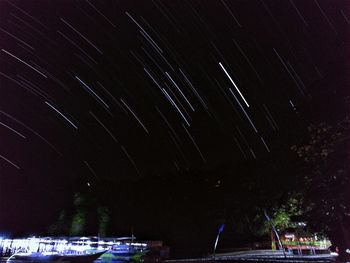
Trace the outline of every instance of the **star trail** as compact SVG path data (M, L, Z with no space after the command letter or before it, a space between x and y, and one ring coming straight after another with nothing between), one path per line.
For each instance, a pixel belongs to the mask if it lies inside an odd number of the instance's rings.
M233 165L243 160L256 160L268 158L282 150L289 150L289 144L298 138L286 139L288 132L301 125L308 116L308 109L298 105L308 105L311 98L321 94L326 97L333 92L332 88L335 71L347 49L347 31L350 16L346 1L313 0L193 1L165 1L161 0L139 1L25 1L3 0L0 4L1 15L0 28L0 131L1 137L0 158L1 180L7 181L0 186L1 199L17 200L6 188L15 185L25 194L25 186L30 177L33 190L45 186L52 187L49 177L66 183L73 190L75 184L94 186L94 182L112 177L133 179L164 172L176 175L178 171L191 169L206 170L224 164ZM338 80L339 90L347 84Z

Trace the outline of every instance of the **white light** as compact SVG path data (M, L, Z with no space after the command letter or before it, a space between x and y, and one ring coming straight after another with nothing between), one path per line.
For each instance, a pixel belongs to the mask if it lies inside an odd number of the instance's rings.
M248 108L249 106L249 105L242 94L237 86L233 80L224 67L220 61L219 64L224 71L227 76L230 80L231 82L234 86L243 100L247 106Z

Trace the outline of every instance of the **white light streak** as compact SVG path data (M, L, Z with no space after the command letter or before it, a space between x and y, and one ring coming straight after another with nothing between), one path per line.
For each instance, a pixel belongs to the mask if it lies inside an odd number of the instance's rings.
M162 90L161 86L160 86L156 80L154 78L147 69L148 68L144 68L144 70L149 77L150 77L160 90Z
M197 97L205 109L208 109L208 107L202 98L199 94L197 90L195 89L193 85L187 77L179 67L179 70L192 90L193 92Z
M221 67L227 76L230 80L231 82L234 86L237 91L247 106L248 108L249 106L249 105L244 97L235 83L224 67L220 61L219 63L220 67Z
M76 125L62 113L52 105L49 102L45 101L45 103L57 113L62 117L72 126L76 129L78 130L78 129L77 125Z
M186 132L193 144L200 155L202 160L204 161L202 162L206 162L206 160L203 155L200 149L194 139L189 132L186 127L182 124L182 125Z
M82 84L83 84L84 87L93 95L107 108L109 108L108 104L95 92L84 82L77 76L75 76L76 79Z
M91 3L87 0L86 1L94 10L95 8L95 11L101 15L104 19L114 27L116 27L111 21L110 19L109 19L100 11Z
M184 120L189 127L190 125L190 124L184 115L178 107L174 101L163 87L162 90L165 95L171 103L177 110Z
M139 175L140 176L142 176L141 172L139 170L134 161L131 157L127 151L124 146L121 146L121 148L131 163L135 169L136 171Z
M20 167L5 157L1 155L0 154L0 158L1 158L13 166L19 170L20 170Z
M292 1L294 0L289 0L290 2L293 6L296 11L303 22L307 27L308 25L308 24L303 16L299 10L296 6L294 2Z
M9 35L26 46L33 50L35 50L35 49L24 41L20 39L14 35L5 30L1 28L0 29L1 31Z
M116 138L108 128L102 123L92 111L89 111L89 112L93 117L105 130L111 137L115 142L119 142L118 141Z
M158 48L161 53L163 53L163 52L156 43L150 36L137 21L127 12L125 12L126 15L141 29L148 37Z
M284 67L295 83L303 95L305 95L298 82L294 77L293 74L292 74L283 60L276 50L273 47L273 49L275 53L278 57L280 61ZM290 63L289 65L291 66ZM289 63L288 61L287 63Z
M96 172L92 169L92 168L87 161L84 160L84 163L93 175L99 180L101 179L97 176Z
M75 32L87 42L95 49L101 54L103 54L103 52L99 49L89 40L77 30L75 28L62 18L60 20L63 22Z
M234 19L238 26L241 27L242 27L242 26L239 22L237 18L236 18L231 10L223 0L221 0L221 1L225 7Z
M4 115L12 120L17 123L21 125L26 128L26 129L30 131L37 136L47 144L57 153L62 156L62 152L61 154L56 147L51 144L51 143L38 133L25 124L9 114L1 110L0 109L0 113Z
M350 24L350 22L348 18L343 11L344 10L340 10L342 15L347 23Z
M269 110L265 104L263 104L263 106L268 115L266 116L270 117L268 119L270 122L270 119L274 127L272 128L277 128L275 129L279 130L279 128L276 122L271 114Z
M264 137L260 137L260 138L264 145L267 151L270 152L270 150L268 146L263 138Z
M289 102L294 109L295 107L295 105L294 104L290 99Z
M255 126L247 113L241 104L238 99L230 88L229 89L229 90L235 99L236 101L239 105L246 117L256 133L258 133L258 132Z
M129 111L135 118L146 132L149 133L148 129L145 126L141 121L137 115L135 113L123 99L121 97L120 101L126 106Z
M149 37L148 38L148 34L146 34L141 30L138 31L141 33L141 34L151 45L158 53L162 53L162 51L158 45Z
M195 111L194 107L191 104L187 98L175 82L167 72L165 72L166 75L177 89L182 96L190 107L192 111Z
M84 54L92 61L96 64L97 64L97 61L95 60L87 53L81 48L73 41L70 39L65 35L62 32L58 31L56 32L59 34L70 43L75 47L78 49Z
M0 121L0 125L4 126L5 127L10 130L24 139L26 139L26 137L22 134L9 126L1 122Z
M16 56L9 52L3 49L1 49L3 52L9 55L17 60L21 62L35 71L41 75L46 78L48 78L48 77L38 70L26 62Z

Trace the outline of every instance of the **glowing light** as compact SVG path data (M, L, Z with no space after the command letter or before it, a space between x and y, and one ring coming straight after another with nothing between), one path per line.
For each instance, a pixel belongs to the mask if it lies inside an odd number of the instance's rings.
M234 86L237 91L247 106L248 108L249 106L249 105L239 89L233 80L224 67L220 61L219 64L227 76L230 80L231 82Z

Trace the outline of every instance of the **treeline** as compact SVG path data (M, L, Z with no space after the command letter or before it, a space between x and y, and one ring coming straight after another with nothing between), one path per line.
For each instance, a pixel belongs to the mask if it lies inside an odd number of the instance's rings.
M242 162L236 165L226 164L210 171L187 170L173 174L150 175L132 180L105 179L82 189L75 196L71 206L61 213L58 219L50 228L50 233L58 235L66 234L73 235L125 235L130 236L132 232L140 239L160 239L173 247L197 249L208 252L212 248L219 225L225 222L225 229L219 246L226 247L251 246L255 241L270 240L271 223L280 231L289 228L295 216L308 223L312 230L329 237L334 246L343 252L350 247L350 210L349 141L350 119L346 116L331 123L320 122L308 125L308 132L301 136L298 144L290 146L290 150L271 153L268 159ZM265 210L272 220L268 224L264 215Z
M50 228L51 234L60 235L64 234L77 235L126 235L130 237L132 230L138 238L147 239L160 239L172 245L179 247L196 247L206 249L212 247L219 224L225 223L225 231L222 237L221 245L232 246L249 245L258 240L269 240L269 231L264 214L264 210L273 215L283 207L295 194L290 189L295 180L291 177L292 169L285 169L289 164L281 159L277 163L266 160L259 162L254 161L241 163L234 168L230 165L220 167L211 171L183 171L176 174L164 174L149 176L130 181L104 180L95 185L87 186L74 196L71 207L62 212L58 220Z

